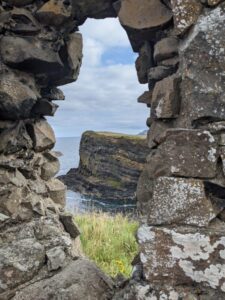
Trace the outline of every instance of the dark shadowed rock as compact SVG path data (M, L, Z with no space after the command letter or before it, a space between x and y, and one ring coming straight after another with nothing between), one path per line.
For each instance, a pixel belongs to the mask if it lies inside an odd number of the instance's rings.
M141 48L139 52L139 56L136 61L135 63L139 82L142 84L148 83L148 72L149 68L153 66L153 59L152 50L150 44L147 42L145 42L143 46Z
M147 105L149 107L151 106L152 96L152 92L150 91L145 91L140 97L139 95L138 101L139 103L143 103Z
M65 230L69 233L72 238L75 238L79 236L80 234L80 232L76 223L75 224L74 216L68 213L61 213L60 216L60 220L63 224L65 228Z
M46 116L54 116L55 113L58 107L59 106L45 99L40 99L42 100L37 101L33 107L32 110L32 115L37 116L41 116L39 117Z

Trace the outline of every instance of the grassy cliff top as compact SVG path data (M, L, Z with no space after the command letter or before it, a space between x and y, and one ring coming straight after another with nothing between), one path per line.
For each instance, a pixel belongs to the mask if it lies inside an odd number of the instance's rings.
M122 133L108 132L107 131L103 132L89 131L87 131L83 134L88 135L97 136L102 137L100 136L105 137L120 138L124 138L134 140L142 140L146 139L146 136L142 135L144 136L138 135L131 135Z

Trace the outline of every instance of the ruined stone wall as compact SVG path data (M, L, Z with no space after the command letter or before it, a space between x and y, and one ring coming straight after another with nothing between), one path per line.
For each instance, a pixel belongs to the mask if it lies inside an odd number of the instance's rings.
M118 17L130 40L133 50L139 54L136 64L139 83L148 83L149 89L138 100L151 108L151 115L147 122L150 127L148 142L150 149L146 167L139 181L137 190L142 223L137 235L140 245L140 260L135 260L133 279L123 290L115 295L114 299L224 299L225 285L225 230L224 226L225 188L224 166L225 154L225 108L224 104L225 50L224 26L225 20L225 2L217 0L123 0L119 1L105 0L6 0L0 2L0 180L0 299L112 299L112 282L86 261L78 258L78 231L70 216L62 211L65 204L65 186L54 177L59 167L58 159L52 149L55 142L54 134L44 116L53 116L58 106L52 101L65 99L57 87L77 80L82 58L82 38L77 28L89 17L93 18Z

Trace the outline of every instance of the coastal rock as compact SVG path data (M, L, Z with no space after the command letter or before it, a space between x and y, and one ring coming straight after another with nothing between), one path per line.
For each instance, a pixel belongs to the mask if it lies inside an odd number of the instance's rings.
M63 207L65 206L66 196L66 188L64 184L59 180L55 178L53 178L46 183L46 184L49 194L50 198L56 203L62 206Z
M60 247L56 247L51 249L46 252L47 260L48 260L47 262L49 271L52 271L57 270L62 267L63 267L64 264L66 259L66 255L62 248Z
M152 96L152 92L150 91L145 91L138 99L138 101L139 103L143 103L147 105L149 107L151 106Z
M144 225L138 229L138 239L141 246L141 252L140 256L144 269L144 276L148 282L163 285L177 286L178 285L195 285L200 287L203 285L225 292L224 279L225 258L224 253L225 246L224 233L224 223L220 223L209 228L198 229L198 233L194 227L177 227L173 228L169 227L149 227Z
M167 130L158 147L155 151L152 151L148 158L148 169L150 177L153 178L163 176L177 176L199 178L212 178L216 176L216 170L218 155L218 151L216 141L209 131L177 129L171 129Z
M161 1L157 0L150 1L146 0L134 1L136 0L121 0L121 7L118 16L121 24L127 32L129 38L134 51L137 52L143 44L145 40L151 41L155 41L159 37L156 35L160 35L160 29L157 28L162 27L170 22L172 18L172 13Z
M72 169L64 176L60 176L60 178L71 190L78 191L85 195L105 200L110 200L114 201L118 200L122 202L135 199L135 192L138 178L143 168L146 156L148 152L148 148L146 144L145 137L139 136L131 136L122 134L87 131L83 134L80 145L80 163L78 169Z
M65 228L65 230L69 233L72 238L75 238L79 236L80 234L80 232L77 225L75 223L74 216L68 213L61 213L60 216L60 220L63 224Z

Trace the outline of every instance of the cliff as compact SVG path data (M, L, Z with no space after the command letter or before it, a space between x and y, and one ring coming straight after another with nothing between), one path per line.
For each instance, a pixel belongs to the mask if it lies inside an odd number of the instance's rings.
M64 176L59 177L68 187L68 188L81 193L85 195L104 200L110 200L125 201L134 200L138 179L143 168L149 150L148 149L146 139L144 136L137 136L104 132L87 131L83 134L80 145L80 161L78 169L72 169Z

